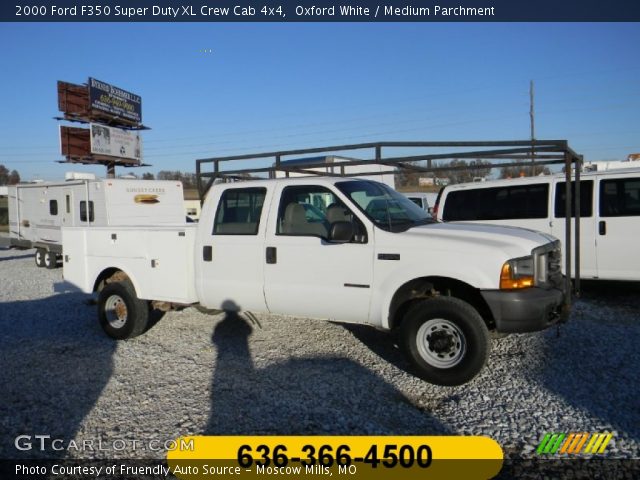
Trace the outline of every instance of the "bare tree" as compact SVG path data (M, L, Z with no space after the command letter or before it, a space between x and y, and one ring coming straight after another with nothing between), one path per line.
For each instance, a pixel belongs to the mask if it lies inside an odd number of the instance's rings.
M535 165L531 166L511 167L506 166L500 168L500 178L505 179L509 178L513 178L535 176L542 174L547 175L551 173L548 167L543 165Z
M13 169L9 175L8 184L11 185L15 185L19 183L20 183L21 179L19 174L17 170Z
M465 160L454 159L447 164L442 164L441 167L450 167L450 170L444 170L442 175L439 174L440 177L446 177L450 179L451 183L462 183L471 182L478 177L485 177L489 175L491 171L491 165L488 161L480 159L473 160L469 163Z
M21 178L17 170L14 169L10 172L4 165L0 164L0 185L14 185L20 182Z
M0 185L7 185L9 180L9 172L7 168L4 165L0 164Z
M163 171L158 172L157 179L160 180L173 180L182 181L184 189L196 188L197 183L195 174L178 171Z

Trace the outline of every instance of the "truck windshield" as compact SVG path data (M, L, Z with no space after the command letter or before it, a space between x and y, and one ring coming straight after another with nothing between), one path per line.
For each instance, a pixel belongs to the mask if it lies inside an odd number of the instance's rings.
M336 187L351 199L366 216L377 226L387 231L394 232L404 231L415 226L434 222L430 215L406 197L384 184L376 182L352 180L352 181L337 182Z

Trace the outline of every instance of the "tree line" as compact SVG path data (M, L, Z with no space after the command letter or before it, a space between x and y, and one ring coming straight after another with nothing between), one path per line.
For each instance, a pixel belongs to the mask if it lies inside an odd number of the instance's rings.
M0 185L13 185L18 184L21 180L20 176L17 170L13 170L9 171L4 165L0 164Z
M455 159L448 162L433 165L441 170L431 173L414 171L403 169L398 169L395 174L397 187L418 187L420 178L427 176L438 179L446 179L451 183L462 183L471 182L478 177L485 178L490 175L492 169L489 161L478 159L469 161ZM145 172L139 177L145 180L160 180L181 181L185 189L194 189L198 187L195 173L178 171L162 170L156 174L149 172ZM546 166L538 165L519 167L500 167L499 179L513 178L543 174L547 175L551 173ZM0 185L14 185L22 181L19 172L15 169L10 171L0 163ZM412 162L421 167L427 167L423 162Z
M463 183L472 182L479 178L483 179L489 176L492 170L491 164L488 160L478 159L472 160L468 162L465 160L455 159L448 162L435 163L431 166L439 170L432 172L426 172L412 171L408 169L398 169L396 172L396 179L397 187L419 187L420 178L434 178L434 183L442 183L440 181L445 180L450 183ZM547 175L551 173L548 167L540 165L534 165L532 166L510 167L506 166L500 167L498 178L503 179L527 176L535 176L541 174ZM409 162L426 169L426 162Z

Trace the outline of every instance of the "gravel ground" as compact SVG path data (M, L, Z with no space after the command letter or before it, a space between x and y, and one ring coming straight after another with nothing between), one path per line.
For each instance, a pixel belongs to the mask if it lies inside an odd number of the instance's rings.
M440 387L428 384L409 373L407 363L385 333L363 327L271 315L258 315L259 325L241 318L205 315L193 309L168 313L142 337L116 343L102 334L89 296L75 293L56 294L52 285L62 279L62 270L36 269L32 251L0 250L0 349L1 353L0 458L14 458L19 454L13 444L16 434L48 434L55 438L94 441L94 451L30 451L27 456L94 458L163 458L166 452L146 446L152 439L160 442L188 434L457 434L490 436L499 442L508 458L535 458L535 449L546 432L613 432L614 436L606 451L606 458L640 458L640 350L640 284L585 283L583 297L575 303L570 322L557 333L556 329L529 335L514 335L494 341L488 365L478 378L461 387Z

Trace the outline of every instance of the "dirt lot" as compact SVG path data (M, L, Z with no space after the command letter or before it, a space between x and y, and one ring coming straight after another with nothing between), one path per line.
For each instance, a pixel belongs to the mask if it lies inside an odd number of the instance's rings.
M514 335L495 341L487 368L472 382L456 388L432 386L415 377L387 334L369 328L270 315L258 315L259 324L240 317L204 315L192 308L167 314L142 337L115 343L101 332L89 295L55 292L54 285L62 280L62 270L37 269L31 251L0 250L0 347L1 352L0 457L12 458L23 453L15 451L14 438L21 434L50 434L53 438L100 441L104 450L28 451L31 457L118 458L163 458L166 451L148 448L151 440L163 442L186 434L455 434L491 436L500 443L508 459L536 458L535 449L547 432L613 432L613 439L603 455L607 458L640 458L640 348L640 284L584 283L583 296L575 304L570 321L562 328L529 335ZM114 449L114 440L125 440L127 448Z

